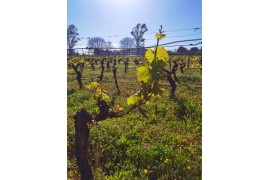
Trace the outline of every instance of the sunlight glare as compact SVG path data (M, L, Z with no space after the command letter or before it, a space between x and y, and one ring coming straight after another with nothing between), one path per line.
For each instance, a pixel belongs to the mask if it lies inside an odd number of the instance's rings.
M133 0L106 0L108 4L109 5L113 7L117 7L115 6L123 8L125 7L129 7L133 6L135 1Z

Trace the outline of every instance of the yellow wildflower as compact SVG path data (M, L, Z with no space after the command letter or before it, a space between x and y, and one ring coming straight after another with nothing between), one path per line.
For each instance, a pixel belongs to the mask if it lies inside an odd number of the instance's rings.
M92 82L85 87L90 90L95 89L100 85L98 82Z
M123 111L123 107L119 104L117 106L116 104L116 109L119 111Z
M148 172L148 170L146 169L144 169L144 173L147 174Z
M169 162L169 159L167 157L164 161L165 164Z

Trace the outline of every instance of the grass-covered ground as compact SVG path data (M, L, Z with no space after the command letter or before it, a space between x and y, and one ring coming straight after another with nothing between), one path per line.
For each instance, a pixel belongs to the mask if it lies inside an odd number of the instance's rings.
M149 118L144 118L136 109L125 116L120 118L109 118L93 126L90 131L89 142L89 157L92 169L96 179L132 179L184 179L188 180L195 179L201 179L202 167L202 111L201 101L202 90L201 69L189 69L185 68L185 73L181 74L179 68L176 74L180 81L175 92L175 99L169 99L170 87L169 83L166 79L161 81L165 88L165 91L162 97L153 99L148 105L144 105L143 108ZM74 150L75 133L73 116L82 108L86 109L89 113L93 114L97 113L97 109L93 100L90 100L91 93L85 89L80 90L73 69L68 69L68 83L67 96L68 105L67 109L68 121L68 179L80 179L76 162ZM122 63L117 65L117 80L121 91L121 95L116 97L116 103L121 104L125 111L129 108L126 103L126 99L140 89L136 74L136 67L134 63L130 61L128 72L124 74L124 68ZM104 79L101 83L110 96L116 95L117 90L115 86L112 71L108 72L105 65ZM93 80L97 81L101 72L99 63L93 71L89 65L83 70L82 80L85 86Z

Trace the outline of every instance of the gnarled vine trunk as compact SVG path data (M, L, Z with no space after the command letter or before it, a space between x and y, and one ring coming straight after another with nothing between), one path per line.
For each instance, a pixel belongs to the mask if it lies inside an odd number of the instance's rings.
M82 76L80 72L77 74L77 80L79 84L80 89L82 89L83 85L82 80Z
M89 128L88 128L86 123L91 121L92 119L93 121L93 117L89 114L83 109L77 113L74 117L75 121L75 152L78 165L81 176L81 180L92 180L93 178L92 170L91 169L88 159L88 144Z
M82 79L82 69L85 67L83 65L79 64L78 65L74 66L76 65L72 65L72 67L75 72L77 76L76 78L79 85L79 86L81 90L83 86ZM78 70L79 66L82 66L80 70Z
M117 80L116 76L116 72L117 68L115 66L113 69L114 78L116 87L118 91L118 95L120 95L121 92L120 91Z
M170 84L172 89L171 88L170 97L173 98L174 98L174 93L176 89L176 86L175 82L170 75L168 77L167 75L167 80L168 80Z
M103 80L104 66L104 60L102 60L101 63L101 69L102 69L99 81L102 81Z

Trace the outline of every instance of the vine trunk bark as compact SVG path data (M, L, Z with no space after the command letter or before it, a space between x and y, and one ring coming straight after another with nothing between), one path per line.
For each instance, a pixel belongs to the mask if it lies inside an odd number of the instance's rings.
M75 121L75 152L78 165L81 176L81 180L91 180L93 179L93 175L92 170L89 163L88 158L88 141L89 131L90 131L86 124L87 122L91 122L92 119L93 121L93 117L89 114L83 109L77 113L74 117Z

